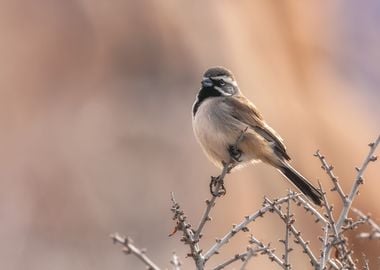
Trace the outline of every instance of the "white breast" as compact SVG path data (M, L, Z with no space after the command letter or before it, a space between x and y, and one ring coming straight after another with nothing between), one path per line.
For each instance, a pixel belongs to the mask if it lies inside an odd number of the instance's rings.
M228 146L234 143L234 136L231 136L231 130L233 130L225 118L226 114L225 109L222 105L223 98L210 98L203 101L193 119L193 127L194 133L203 150L210 160L218 167L222 167L222 161L226 161L229 159Z

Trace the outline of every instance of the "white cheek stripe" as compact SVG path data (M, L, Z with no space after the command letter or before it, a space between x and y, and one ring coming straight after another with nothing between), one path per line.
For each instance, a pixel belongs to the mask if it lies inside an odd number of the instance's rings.
M214 88L220 92L223 96L231 96L233 95L224 91L223 90L223 89L217 86L214 86Z

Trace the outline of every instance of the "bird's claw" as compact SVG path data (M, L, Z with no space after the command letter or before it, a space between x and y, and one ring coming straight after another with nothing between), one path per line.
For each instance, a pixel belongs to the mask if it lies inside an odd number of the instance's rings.
M216 177L212 176L211 178L210 185L210 193L215 197L220 197L225 195L226 193L226 188L225 188L223 179L220 178L220 176Z
M228 151L230 155L234 162L238 163L242 161L241 160L240 157L241 159L242 154L241 150L240 150L234 145L230 145Z

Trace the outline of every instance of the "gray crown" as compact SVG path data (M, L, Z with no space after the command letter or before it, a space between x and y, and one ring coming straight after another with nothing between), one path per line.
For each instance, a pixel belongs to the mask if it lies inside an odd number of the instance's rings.
M209 68L204 74L204 77L208 77L208 78L212 77L221 76L228 76L234 79L232 72L225 68L220 66L216 67Z

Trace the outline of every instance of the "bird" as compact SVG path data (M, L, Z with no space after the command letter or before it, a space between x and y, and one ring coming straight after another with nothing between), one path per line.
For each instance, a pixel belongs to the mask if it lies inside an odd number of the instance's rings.
M315 204L321 206L323 197L321 191L316 188L300 173L289 164L291 159L287 152L283 140L276 131L267 124L262 115L251 101L242 94L234 77L231 71L224 67L216 66L208 69L204 74L201 83L201 88L192 107L192 124L195 137L209 160L218 167L223 168L232 156L234 170L253 163L262 162L270 165L279 171L305 195Z

